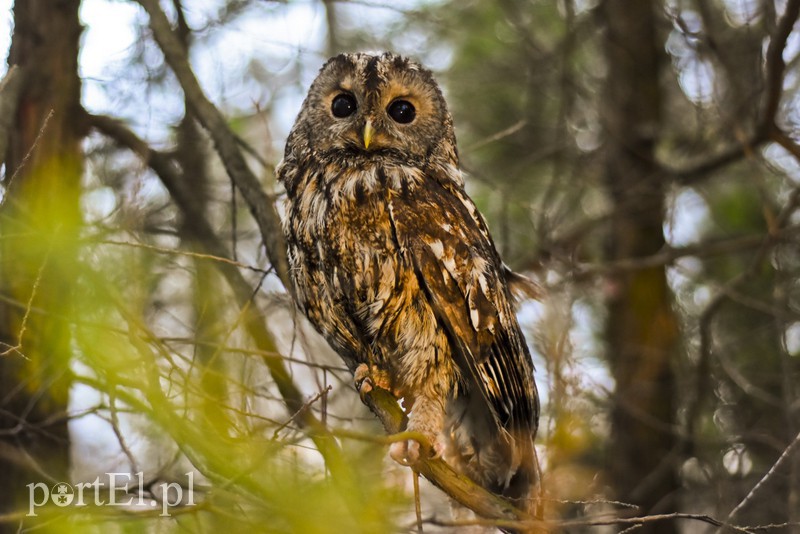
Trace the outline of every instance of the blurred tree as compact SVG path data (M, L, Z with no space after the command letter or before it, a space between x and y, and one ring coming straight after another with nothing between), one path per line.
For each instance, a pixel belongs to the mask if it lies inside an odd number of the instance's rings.
M77 257L76 245L81 221L79 198L83 159L80 145L85 129L80 112L81 81L78 76L78 56L81 27L78 17L79 0L31 0L14 4L14 31L8 64L21 66L23 75L21 96L9 134L10 143L5 156L5 173L0 230L0 287L3 297L0 310L0 471L4 474L0 490L0 513L27 506L27 484L68 479L69 442L67 409L70 384L70 327L66 318L71 312ZM0 528L15 533L18 525L5 523Z
M638 505L645 514L675 512L681 451L676 429L674 362L679 323L674 313L664 264L611 274L608 278L606 351L615 385L611 415L611 438L607 448L609 460L608 477L617 500ZM648 1L632 3L618 0L604 0L600 8L604 32L604 51L607 67L602 112L605 140L601 148L605 162L604 177L612 212L608 234L608 261L648 257L657 253L664 247L665 179L654 155L664 125L661 119L663 107L661 82L664 55L657 20L657 3ZM644 527L643 532L676 532L675 524L664 522Z

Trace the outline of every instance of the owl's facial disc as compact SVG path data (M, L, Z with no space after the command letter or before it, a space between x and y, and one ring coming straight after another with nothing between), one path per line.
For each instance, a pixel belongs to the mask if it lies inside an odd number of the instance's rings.
M300 120L312 145L321 152L329 153L346 151L348 158L355 153L366 158L394 158L423 160L437 154L449 159L455 156L455 142L451 120L441 93L431 73L416 63L400 56L387 53L377 56L366 54L344 54L333 58L324 66L309 93L309 105Z

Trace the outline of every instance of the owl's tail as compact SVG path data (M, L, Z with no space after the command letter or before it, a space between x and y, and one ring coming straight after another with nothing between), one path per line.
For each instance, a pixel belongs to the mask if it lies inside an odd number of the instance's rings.
M456 403L460 409L454 409L448 415L449 440L446 459L454 468L463 473L485 488L508 499L517 507L537 519L543 519L543 505L540 467L533 441L534 431L523 428L510 432L495 427L483 417L476 417L476 410L469 410L469 400L462 397Z

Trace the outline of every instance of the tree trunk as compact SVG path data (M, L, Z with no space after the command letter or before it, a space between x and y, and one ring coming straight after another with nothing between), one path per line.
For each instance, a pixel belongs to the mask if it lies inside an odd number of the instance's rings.
M80 116L80 83L77 66L81 28L78 16L79 0L17 0L14 7L14 31L8 64L23 66L23 86L6 156L5 195L0 213L0 294L0 399L0 513L28 509L28 484L42 482L49 484L68 480L69 444L67 421L70 351L69 319L71 294L76 271L76 241L80 222L79 197L82 162ZM0 532L17 532L18 525L0 524Z
M607 348L616 388L612 413L612 429L608 474L616 499L639 505L643 513L675 512L674 493L679 487L677 476L679 442L673 430L675 415L673 401L675 378L671 364L678 333L677 320L671 306L671 297L663 266L614 274L609 281ZM608 69L604 100L606 139L606 184L613 206L608 261L647 256L663 248L664 192L663 178L655 161L654 150L661 125L661 99L659 79L662 56L656 21L658 7L649 1L605 0L601 9L606 27L605 48ZM659 521L640 529L644 532L676 532L675 525Z

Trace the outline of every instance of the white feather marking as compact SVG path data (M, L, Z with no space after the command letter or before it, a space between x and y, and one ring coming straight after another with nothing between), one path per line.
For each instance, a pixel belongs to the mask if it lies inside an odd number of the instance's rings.
M455 258L452 256L444 257L443 264L445 267L455 279L459 279L456 272L456 267Z
M444 246L441 240L437 239L429 243L429 247L434 254L437 259L441 261L444 255Z
M479 326L480 320L480 318L479 313L477 309L471 306L470 307L470 318L473 328L477 331Z

